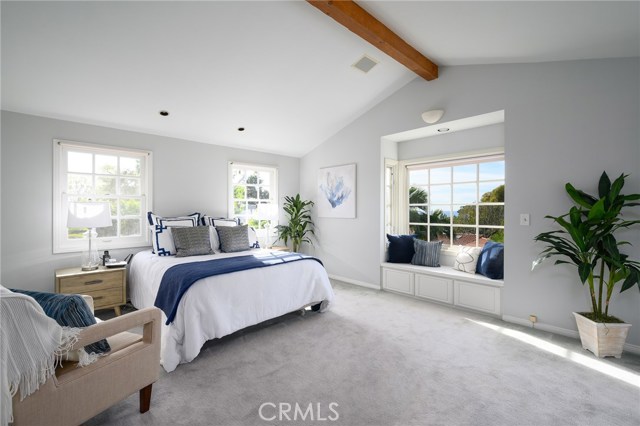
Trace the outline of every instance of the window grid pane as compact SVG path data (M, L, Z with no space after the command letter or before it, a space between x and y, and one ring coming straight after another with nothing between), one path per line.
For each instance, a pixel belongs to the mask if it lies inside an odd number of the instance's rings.
M432 241L441 241L446 245L482 246L490 239L503 242L504 234L504 160L489 160L453 165L448 164L446 168L435 163L421 167L414 166L408 171L409 189L409 224L411 233L416 234L417 238Z
M97 237L109 239L123 237L141 236L147 208L144 204L141 175L143 166L140 158L84 152L69 150L66 154L66 192L68 196L68 203L86 201L109 202L111 207L112 225L108 227L96 228ZM69 228L65 234L68 240L86 239L86 228Z

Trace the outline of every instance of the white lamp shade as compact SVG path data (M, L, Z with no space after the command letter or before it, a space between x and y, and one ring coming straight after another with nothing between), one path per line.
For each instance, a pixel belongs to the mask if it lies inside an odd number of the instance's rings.
M72 228L95 228L112 226L112 222L110 212L110 205L106 202L78 202L76 203L70 203L67 221L67 227Z
M425 122L429 124L433 124L439 121L442 117L444 113L444 110L440 109L437 109L433 110L427 111L422 114L422 118Z
M278 207L274 204L266 204L262 203L259 204L256 212L258 217L262 219L269 220L278 220Z

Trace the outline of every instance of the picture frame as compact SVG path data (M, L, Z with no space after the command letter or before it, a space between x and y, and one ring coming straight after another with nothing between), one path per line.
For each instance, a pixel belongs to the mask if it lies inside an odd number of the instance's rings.
M317 206L318 217L337 218L356 218L356 200L357 196L356 177L356 163L350 164L320 168L318 172L317 192Z

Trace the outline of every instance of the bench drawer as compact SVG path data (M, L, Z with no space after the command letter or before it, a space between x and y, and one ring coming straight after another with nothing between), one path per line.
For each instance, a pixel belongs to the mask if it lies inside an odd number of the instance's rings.
M414 294L414 274L410 272L394 270L385 268L383 271L383 286L385 289L402 293L412 295Z
M455 280L454 285L454 305L485 312L497 315L501 315L500 296L500 288L488 286L462 281Z
M419 274L415 274L415 294L416 296L433 300L444 303L453 304L454 299L453 290L453 280L426 275Z

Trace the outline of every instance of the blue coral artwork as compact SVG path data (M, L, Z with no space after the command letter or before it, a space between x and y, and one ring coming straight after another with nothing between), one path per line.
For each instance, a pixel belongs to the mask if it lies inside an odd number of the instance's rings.
M330 167L320 169L318 175L318 187L317 208L319 217L348 218L356 218L356 164L347 165Z

